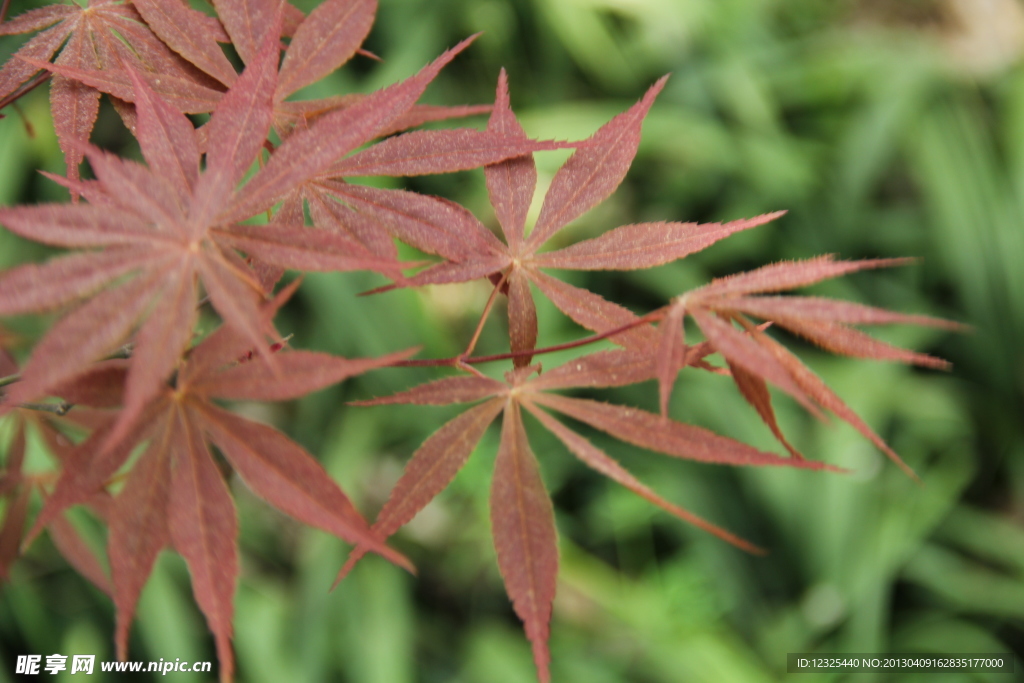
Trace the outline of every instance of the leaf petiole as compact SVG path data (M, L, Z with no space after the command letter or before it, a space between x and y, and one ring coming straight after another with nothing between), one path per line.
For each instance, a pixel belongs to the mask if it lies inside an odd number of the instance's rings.
M65 416L75 405L64 401L54 404L48 403L26 403L20 404L20 408L50 413L59 416Z
M442 359L434 359L406 360L395 363L394 367L437 367L442 366L461 367L473 364L505 360L531 355L538 355L576 348L594 343L627 331L641 325L661 320L665 315L666 307L662 307L626 324L579 340L537 349L530 349L500 354L470 357L464 355Z
M30 92L43 83L50 79L52 73L47 71L39 74L8 96L0 100L0 109L4 108L18 100L22 97Z
M483 327L496 300L497 295L508 279L511 269L504 271L500 279L494 286L471 339L461 358L468 358L474 349L482 332Z

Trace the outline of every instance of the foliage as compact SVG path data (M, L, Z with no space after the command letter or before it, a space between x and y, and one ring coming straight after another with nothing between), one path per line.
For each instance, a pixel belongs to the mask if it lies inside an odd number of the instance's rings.
M766 386L773 384L817 413L822 406L852 424L901 465L898 456L831 390L746 316L764 319L837 353L942 366L935 358L894 349L847 326L902 321L947 326L939 320L815 298L763 296L893 262L816 259L780 263L697 287L644 317L542 272L538 268L605 270L648 268L678 259L779 215L719 224L653 222L629 225L554 251L538 252L560 229L608 197L621 183L639 147L641 125L664 78L638 103L582 143L553 179L532 232L524 228L537 177L532 152L565 145L528 139L512 114L504 72L487 129L425 130L391 137L356 153L362 145L429 119L469 113L473 108L438 109L415 105L430 81L468 42L462 43L411 78L367 95L292 106L285 98L353 57L369 29L375 3L334 0L301 19L294 10L253 3L215 3L222 25L200 20L199 45L186 45L151 2L137 7L139 18L184 66L172 72L143 59L153 38L125 50L91 14L74 20L110 44L96 64L48 60L60 46L20 61L55 73L51 97L63 97L59 83L73 84L78 100L52 106L70 170L63 182L82 203L4 209L0 222L17 234L57 247L96 249L14 269L3 275L3 314L53 309L84 301L46 334L5 396L5 410L74 405L122 408L87 425L92 431L60 469L32 531L60 520L64 508L114 494L103 506L118 617L118 655L126 656L127 624L157 552L170 541L190 566L196 598L217 638L222 678L231 678L231 605L237 573L235 512L206 442L211 441L254 492L298 519L358 544L353 560L369 548L401 560L381 544L452 480L498 412L505 412L490 501L499 568L530 640L540 679L548 678L547 642L557 563L553 512L525 432L520 409L530 412L580 459L651 501L747 549L751 544L662 499L585 438L555 420L542 405L634 444L679 457L721 463L815 468L781 434ZM450 366L464 373L374 403L486 401L441 427L414 455L373 527L369 527L315 461L275 431L243 421L208 399L290 399L397 358L353 361L285 350L270 321L283 297L265 303L284 268L311 271L375 270L395 280L387 289L482 279L493 283L489 301L466 349L454 358L397 364ZM729 375L791 456L777 456L669 418L669 393L679 371L688 366ZM436 197L351 183L346 177L454 172L482 166L505 243L464 208ZM91 121L79 121L77 111L100 95L109 94L138 139L147 167L88 146ZM657 379L662 415L552 394L540 390L627 385ZM538 316L530 283L595 336L555 348L537 348ZM471 356L495 300L507 296L509 354ZM591 353L533 378L532 356L609 339L625 350ZM201 343L194 343L200 287L225 326ZM409 276L401 272L423 264L399 262L394 238L442 260ZM216 38L228 38L246 67L238 77L221 62ZM506 384L482 376L476 363L513 360ZM685 315L693 317L707 341L688 345L680 329ZM35 74L20 66L9 95L22 94ZM43 28L53 13L38 11L14 27ZM71 169L86 157L97 179L81 181ZM129 359L102 361L132 334ZM17 441L9 459L13 492L19 482ZM197 130L183 114L209 112L211 121ZM278 72L280 26L292 38ZM137 443L147 444L143 455L123 469ZM215 558L201 551L212 544L232 550ZM706 362L712 352L725 357L727 369ZM271 214L266 224L244 222L265 210ZM45 395L63 398L63 404L35 404ZM334 33L338 49L316 49ZM257 159L261 168L238 188Z

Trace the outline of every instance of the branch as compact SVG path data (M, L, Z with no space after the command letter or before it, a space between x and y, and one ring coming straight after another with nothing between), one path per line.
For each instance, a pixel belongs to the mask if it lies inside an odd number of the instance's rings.
M21 403L18 407L25 409L51 413L60 416L66 415L75 405L62 400L60 403Z
M103 360L130 359L134 345L133 343L125 343L118 350L102 359ZM22 376L19 372L5 377L0 377L0 388L7 386L21 380Z
M7 96L6 98L0 99L0 109L4 108L22 97L52 77L52 72L46 71L36 76L16 91Z
M502 287L507 281L513 268L510 268L503 272L499 281L495 284L489 297L473 335L466 349L461 356L464 358L469 357L476 345L482 332L484 325L495 302L497 296Z
M540 355L575 348L591 344L632 329L641 325L660 320L664 318L665 306L624 325L575 341L552 346L493 355L469 357L459 356L442 359L436 359L406 360L395 363L393 367L426 367L447 366L456 367L467 365L511 359L523 356Z

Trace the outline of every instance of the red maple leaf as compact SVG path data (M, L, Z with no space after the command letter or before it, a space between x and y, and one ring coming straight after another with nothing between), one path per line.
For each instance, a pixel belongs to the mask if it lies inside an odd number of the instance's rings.
M814 414L820 414L819 408L827 409L856 428L910 476L917 478L899 456L800 360L747 319L748 315L779 325L829 351L850 356L911 363L946 370L950 364L941 359L895 347L868 336L849 325L897 323L916 324L952 329L963 329L961 325L929 316L902 314L850 302L799 296L754 296L780 292L862 270L903 264L907 259L836 261L829 255L803 261L782 262L719 279L676 298L669 307L661 328L657 354L662 414L666 414L670 392L686 347L681 330L684 317L688 315L697 323L711 347L725 358L737 387L782 444L796 457L802 457L783 436L775 418L768 389L769 382L792 396ZM741 324L746 333L735 328L733 322Z
M22 408L13 411L13 438L7 449L5 461L0 471L0 498L7 500L3 519L0 523L0 579L7 579L10 567L20 554L32 496L39 495L46 499L56 472L25 473L23 467L26 451L27 434L31 431L39 436L49 452L62 464L73 451L73 443L60 428L60 422L89 423L96 415L79 413L70 418L63 418L42 409L53 408L55 413L63 413L63 405L49 404ZM72 523L64 515L57 515L48 522L47 529L54 544L68 563L105 593L110 594L112 590L108 572L87 542L80 535ZM0 378L17 377L18 365L4 347L7 343L0 328ZM94 512L104 518L110 497L101 492L85 501Z
M625 349L593 353L531 378L538 366L518 368L507 374L505 383L479 375L444 378L389 397L363 402L359 405L413 404L432 405L483 401L441 426L413 455L372 527L381 537L391 535L410 520L455 477L495 418L503 413L501 437L491 488L492 531L499 565L507 591L533 645L534 658L541 681L549 681L547 640L557 569L557 547L552 504L541 479L536 459L529 445L521 415L523 409L535 417L583 462L672 514L746 550L763 552L756 546L658 496L603 451L553 417L546 409L555 411L629 443L675 457L717 464L792 467L833 471L837 468L818 462L770 454L698 427L678 422L634 408L546 393L551 390L621 386L653 379L656 365L650 353ZM363 555L363 548L355 549L337 579L343 578Z
M118 435L122 435L174 369L193 332L199 282L224 320L244 333L264 356L268 350L257 321L263 287L254 273L236 254L236 248L276 267L309 270L372 269L400 278L398 262L374 254L341 231L308 230L301 224L274 221L264 227L237 223L267 208L407 111L444 64L468 43L464 42L410 79L376 92L351 107L323 116L313 127L293 134L250 181L236 192L235 188L261 150L271 125L277 69L278 43L276 29L267 35L260 53L216 107L208 127L210 140L202 173L194 129L186 117L152 91L141 77L134 79L140 145L149 167L85 148L98 180L68 184L89 201L88 205L48 205L0 210L0 221L13 232L51 245L75 248L102 248L8 271L1 278L0 315L58 307L87 296L94 297L58 322L35 349L20 382L10 388L4 403L8 407L47 393L53 386L81 372L121 342L141 320Z
M510 108L506 74L500 74L494 107L428 107L416 103L440 70L476 37L463 41L412 77L376 92L306 101L289 99L360 53L377 9L377 0L325 0L307 16L281 0L213 0L218 20L174 0L91 0L88 8L57 6L31 11L0 26L0 36L43 29L0 69L0 108L55 73L51 99L57 131L69 165L67 179L75 204L0 209L0 221L18 235L76 252L0 274L0 316L74 306L37 345L22 374L1 349L2 413L17 412L14 440L0 478L0 495L9 499L0 529L0 574L4 574L22 546L46 527L71 563L115 598L118 654L123 660L136 603L160 550L171 545L186 559L195 594L215 636L223 681L232 678L232 600L238 572L237 519L217 452L253 491L284 512L357 545L338 580L369 550L404 563L384 542L451 482L498 414L504 415L491 492L492 528L501 576L531 643L540 680L549 681L548 635L558 562L554 515L521 414L527 411L583 462L665 510L749 551L760 549L662 498L554 414L558 414L640 447L676 457L721 464L836 469L804 458L785 438L775 418L768 386L772 383L818 415L827 409L854 426L909 473L897 455L809 369L765 332L775 324L839 354L944 367L945 361L886 345L852 326L896 322L955 327L945 321L780 292L893 261L840 262L829 257L779 264L713 281L643 316L545 273L547 269L628 270L666 264L782 214L708 224L663 221L622 226L591 239L543 253L553 237L617 190L636 154L643 121L666 80L661 78L637 103L580 144L529 140ZM477 403L441 427L419 447L371 528L314 458L279 432L229 413L215 400L289 400L409 354L359 361L288 349L272 326L273 315L298 283L266 302L285 270L373 270L403 286L489 279L495 288L466 351L452 359L403 362L457 367L472 374L438 380L367 405ZM685 366L727 374L792 457L768 453L667 417L672 385ZM442 198L352 184L351 178L374 175L410 176L482 167L503 241L464 208ZM87 145L101 91L108 93L141 146L146 166L112 156ZM553 393L565 389L622 386L657 379L661 414ZM531 284L594 337L539 350L537 315ZM107 522L111 578L63 517L67 508L88 504ZM470 356L499 292L508 296L510 354ZM532 231L525 224L538 179L533 152L569 146L578 148L554 177ZM607 338L626 348L587 355L538 376L531 356ZM59 474L40 477L22 472L26 426L42 435L60 462ZM487 128L419 131L389 137L421 122L491 110ZM72 446L43 410L69 405L91 436ZM394 238L444 260L405 278ZM226 324L191 349L199 304L208 300ZM504 382L481 375L472 364L497 358L514 360ZM40 494L45 502L24 542L30 497ZM246 68L238 74L217 43L230 42ZM683 324L689 315L706 339L688 346ZM130 338L131 357L97 362ZM184 114L212 112L209 123L197 130ZM81 181L77 165L87 156L97 179ZM60 396L65 404L30 403L43 396ZM267 225L247 223L266 210ZM704 360L721 353L725 368Z
M149 40L158 42L166 53L173 49L179 61L204 72L224 86L231 86L239 77L216 42L232 42L246 66L257 58L260 39L270 30L279 11L284 25L284 35L290 36L273 97L273 124L283 138L297 127L305 128L324 114L352 106L368 97L357 93L314 100L292 101L287 98L342 66L357 52L371 27L377 7L376 0L327 0L305 17L292 5L271 0L219 0L213 3L223 24L184 5L153 0L141 0L134 5L146 22ZM98 97L98 90L107 93L119 102L134 103L135 97L129 62L108 61L101 63L48 63L31 51L14 56L22 71L45 69L80 84ZM156 71L149 81L155 91L185 114L213 112L224 92ZM413 105L390 125L378 131L380 136L426 122L487 112L489 105L450 107ZM129 106L118 109L134 132L134 115ZM205 147L206 129L200 129L200 148Z
M608 197L622 181L637 151L642 122L668 77L660 79L635 106L616 117L583 142L553 178L532 233L525 235L526 216L535 190L537 175L532 153L493 163L484 159L487 190L506 240L502 242L468 211L445 200L401 191L337 184L326 186L336 197L386 226L393 236L421 250L447 259L407 279L407 285L454 283L490 276L507 296L512 351L532 350L537 340L537 318L530 282L543 292L557 307L587 329L602 331L634 323L638 318L625 308L548 275L541 269L620 270L646 268L668 263L702 249L731 234L766 223L782 212L721 224L659 222L628 225L562 249L540 254L540 250L557 232ZM510 108L506 74L502 71L487 131L510 138L528 139ZM612 337L613 342L635 347L652 343L657 338L652 327L638 327ZM335 166L335 170L355 169L358 155ZM516 357L517 366L529 365L529 355ZM365 164L368 171L383 173L382 165Z
M236 513L225 480L208 446L215 445L231 467L255 494L295 519L372 550L410 569L410 564L369 527L340 488L312 456L275 429L242 418L216 405L213 400L289 400L408 356L408 351L374 359L350 360L316 352L285 349L275 356L277 371L263 358L249 355L250 341L231 326L225 324L192 350L180 365L172 383L161 388L142 410L143 417L114 448L103 448L117 419L112 415L66 457L58 480L27 537L26 544L70 506L89 501L104 493L137 445L145 444L145 450L127 473L123 486L108 506L108 547L117 617L116 639L119 659L126 658L129 626L140 594L159 552L169 545L183 556L191 572L194 595L216 638L222 681L231 680L234 667L231 646L233 599L238 574ZM73 404L110 408L126 400L127 361L115 360L95 364L88 372L56 388L55 392ZM282 303L296 288L292 285L259 312L267 324Z
M57 72L51 85L50 97L54 126L66 159L68 179L77 180L83 155L82 145L88 140L98 115L100 89L63 74L72 72L123 73L128 68L158 76L165 95L173 94L183 101L205 100L216 101L221 95L221 88L231 82L226 75L235 73L215 42L223 33L217 20L177 3L192 41L220 54L220 70L187 61L161 41L144 19L145 10L156 4L152 0L128 3L111 0L90 0L87 7L70 4L55 4L31 10L0 25L0 36L43 30L20 48L0 70L0 108L6 106L46 78L38 75L40 69L51 68ZM47 62L57 54L52 68Z

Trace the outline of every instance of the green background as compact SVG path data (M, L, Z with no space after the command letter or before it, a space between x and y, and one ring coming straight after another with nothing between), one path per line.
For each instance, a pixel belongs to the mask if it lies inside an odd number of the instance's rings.
M580 429L663 495L771 550L755 558L691 528L588 470L530 420L527 425L556 509L562 559L551 636L553 679L561 683L922 680L909 675L785 674L788 652L1024 652L1024 209L1024 10L1016 0L384 0L366 47L385 61L358 59L304 95L367 91L406 76L470 33L485 32L429 89L426 100L437 105L489 102L500 66L508 70L513 106L532 137L580 140L634 101L663 73L673 74L647 119L634 168L615 195L555 238L566 243L640 220L727 220L786 208L786 217L674 264L636 273L565 274L565 278L643 313L710 278L789 258L835 253L844 258L918 256L915 266L865 273L814 288L814 292L902 311L944 316L973 326L966 335L903 327L878 329L879 338L951 359L950 374L829 356L790 338L788 342L923 478L917 486L845 423L818 423L782 395L775 402L781 425L804 454L852 469L849 475L700 466L645 452ZM339 541L291 522L232 481L241 520L243 557L234 620L240 682L302 681L511 683L536 680L527 642L503 592L490 540L487 497L498 432L492 429L457 480L394 541L420 568L417 578L371 557L332 593L326 592L347 551ZM454 355L466 344L489 292L485 282L356 297L379 282L370 275L309 275L278 324L296 346L364 357L422 344L422 357ZM389 393L443 373L392 369L364 376L291 404L238 406L246 415L273 423L315 453L369 517L376 513L412 451L457 409L418 407L350 408L343 402ZM69 568L44 536L18 564L0 595L0 682L12 679L16 654L89 653L112 660L112 605ZM136 660L214 659L212 644L191 596L186 568L179 558L165 553L142 597L130 655ZM0 123L0 202L61 200L63 191L33 171L62 169L43 87L20 103L35 137L10 108ZM676 384L672 415L765 448L779 448L728 379L688 369ZM481 171L409 180L407 187L456 199L493 226ZM585 334L546 303L539 304L542 346ZM42 258L46 251L0 231L0 267ZM649 384L588 395L656 410L656 388ZM135 154L116 116L105 106L94 141ZM495 314L478 351L505 351L503 318ZM541 194L566 154L538 153ZM1014 675L928 674L928 681L1002 681ZM6 321L29 338L42 330L38 318ZM84 515L76 520L100 547L103 531ZM0 57L17 48L19 39L2 39ZM12 16L29 6L13 0Z

